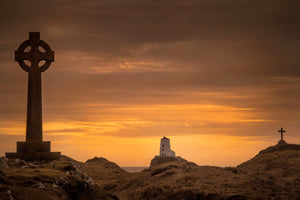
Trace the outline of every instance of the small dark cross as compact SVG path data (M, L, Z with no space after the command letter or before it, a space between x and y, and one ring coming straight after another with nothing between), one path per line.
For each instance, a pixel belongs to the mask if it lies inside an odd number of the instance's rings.
M285 130L284 131L282 127L278 132L282 133L281 134L281 140L283 140L283 133L287 132Z

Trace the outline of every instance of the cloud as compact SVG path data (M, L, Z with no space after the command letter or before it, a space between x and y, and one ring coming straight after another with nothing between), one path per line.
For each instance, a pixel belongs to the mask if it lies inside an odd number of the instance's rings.
M28 38L28 31L40 31L42 39L48 42L55 52L55 61L43 75L43 107L45 122L58 121L68 125L67 121L84 123L95 122L100 126L117 121L113 134L118 135L139 135L143 131L149 135L159 134L156 130L165 128L159 124L144 126L137 125L135 132L124 123L124 118L130 118L135 106L145 106L134 118L141 121L156 121L152 119L143 119L148 111L147 106L152 109L164 105L166 110L157 117L164 117L177 111L176 107L167 108L171 105L183 106L188 105L216 105L222 107L253 109L253 116L240 119L233 123L213 122L206 120L206 127L237 127L238 123L264 130L261 120L268 126L275 126L280 123L295 127L299 118L299 75L300 29L298 7L299 1L240 1L236 0L224 1L95 1L40 1L30 0L25 2L16 0L3 2L0 11L0 25L5 28L0 31L0 107L1 111L0 118L4 122L24 121L26 116L27 74L14 62L14 51L20 43ZM183 122L170 123L166 130L175 134L186 134L185 120L180 118ZM87 131L86 127L61 128L56 130L48 130L48 133L72 131L78 133ZM188 132L198 133L202 131L191 125ZM127 113L122 113L123 107L128 107ZM257 134L243 129L248 135Z
M265 1L231 0L187 0L117 0L107 1L53 0L49 1L27 0L3 0L0 9L0 142L0 153L15 151L15 141L25 141L27 88L27 75L14 60L14 52L20 43L27 39L29 31L41 31L41 38L47 42L55 52L55 61L42 76L44 139L52 141L52 148L77 159L83 160L100 155L129 167L133 163L140 166L148 165L149 161L157 152L160 138L165 135L171 138L172 144L178 155L202 164L216 164L227 159L229 164L246 160L245 155L251 157L259 150L273 144L279 139L277 130L282 127L287 130L286 139L291 143L299 141L298 135L300 115L299 93L300 61L300 33L299 10L300 2L296 0L269 0Z

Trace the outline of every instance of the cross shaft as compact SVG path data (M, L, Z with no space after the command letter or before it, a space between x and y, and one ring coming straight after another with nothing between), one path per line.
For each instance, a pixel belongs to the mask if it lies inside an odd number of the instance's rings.
M285 130L284 131L282 127L280 130L277 131L281 133L281 140L283 140L283 133L287 132Z
M27 40L20 45L17 51L15 51L15 60L18 62L22 69L28 72L28 88L27 111L26 139L26 142L34 142L32 143L42 142L42 100L41 77L41 73L46 70L54 59L54 53L48 44L42 40L40 40L40 32L29 32L29 40ZM31 66L26 65L23 60L27 60L31 62ZM46 61L43 66L39 67L39 62L43 60ZM40 46L45 49L45 52L41 52L38 47ZM25 52L25 50L29 45L31 49L29 52Z

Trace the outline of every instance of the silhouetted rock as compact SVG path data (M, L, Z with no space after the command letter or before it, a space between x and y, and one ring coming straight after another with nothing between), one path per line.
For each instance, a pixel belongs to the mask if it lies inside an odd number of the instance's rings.
M7 179L5 174L1 171L0 172L0 183L6 183Z
M238 170L242 170L251 173L276 173L281 176L293 176L300 175L300 145L292 144L277 144L279 145L268 147L267 149L260 151L258 155L248 161L241 164L237 167Z
M17 162L13 159L8 159L9 168L0 170L0 200L13 199L29 199L33 200L48 199L58 199L71 200L75 199L82 200L96 200L100 199L109 200L117 200L118 198L107 191L101 190L89 176L81 172L79 165L83 163L75 161L73 162L69 159L65 160L63 156L60 161L54 161L36 163L26 163L26 165L20 166L18 160ZM34 164L34 168L28 167ZM27 166L27 168L22 168L23 166Z
M25 166L26 165L26 161L22 160L17 158L18 159L14 159L15 163L19 166Z
M8 162L7 164L8 160L8 159L4 157L0 157L0 169L4 169L8 168Z
M102 189L112 193L121 199L128 200L169 199L191 199L216 200L220 199L225 200L239 200L288 199L300 199L300 156L299 145L294 145L281 143L273 147L270 147L262 151L252 159L236 167L225 167L225 168L209 166L198 166L194 163L189 162L182 158L174 157L155 157L151 162L151 167L139 173L125 173L121 176L114 176L111 169L111 176L96 176L94 180ZM104 168L99 167L93 171L94 175L100 174Z
M86 161L86 164L96 164L100 165L104 167L111 168L119 168L121 169L118 165L114 163L109 161L106 159L102 157L95 157L92 159L90 159Z
M156 156L151 160L150 167L151 167L165 163L170 162L187 162L188 161L178 156L177 157L173 156ZM195 163L188 162L194 165L194 166L198 166Z
M32 169L31 168L23 169L13 160L8 160L9 169L2 169L3 173L0 172L0 199L26 199L28 196L31 199L64 199L68 200L75 199L97 199L148 200L152 199L159 200L166 200L170 199L175 200L194 200L198 199L207 200L249 200L278 199L300 199L300 154L299 145L284 144L282 143L275 146L267 148L250 160L241 164L236 167L227 167L199 166L182 158L155 157L152 161L151 167L139 173L129 173L120 168L118 165L103 158L96 157L84 163L79 162L63 155L61 161L38 163L32 163L37 167ZM27 162L24 166L28 166Z
M111 184L111 182L113 182L117 180L120 180L125 177L129 175L127 174L130 174L121 168L116 164L104 158L100 157L95 157L92 159L90 159L80 165L81 169L85 173L94 180L98 180L100 181L96 181L98 186L103 189L104 187L107 188L113 188L118 186L115 183Z
M296 151L300 151L300 145L294 144L290 144L283 142L281 141L283 140L280 140L277 145L269 147L266 149L259 152L259 154L268 153L283 151L289 150Z

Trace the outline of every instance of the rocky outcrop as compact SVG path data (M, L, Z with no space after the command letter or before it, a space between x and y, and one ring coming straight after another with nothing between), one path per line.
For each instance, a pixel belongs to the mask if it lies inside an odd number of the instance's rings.
M94 200L98 199L147 200L154 199L161 200L165 199L180 200L196 200L200 199L205 200L230 200L238 200L289 199L293 200L300 199L300 152L299 145L286 144L281 142L280 144L267 148L250 160L241 164L236 167L227 167L199 166L180 157L155 157L151 162L151 167L139 173L129 173L120 168L118 165L103 158L96 157L83 163L74 160L68 157L62 156L61 161L49 162L27 162L20 160L13 160L9 159L7 163L10 168L0 169L0 199L8 200L15 199L49 199L54 200L63 199L67 200L76 199L82 200L89 199Z
M260 172L269 173L267 172L275 171L281 175L286 175L290 173L294 169L300 169L300 145L292 144L277 144L277 145L269 147L266 149L261 151L253 158L237 166L237 169L240 170L246 171L249 173ZM295 174L291 173L293 175L299 174L300 178L300 170Z
M95 157L91 159L90 159L85 162L86 165L97 165L107 168L111 168L123 170L124 169L121 169L118 165L114 163L109 161L106 159L102 157Z
M0 183L6 183L7 181L6 175L1 171L0 172Z
M269 153L281 152L284 151L288 150L295 151L300 151L300 145L295 144L291 144L285 143L283 140L283 142L280 140L277 145L269 147L264 150L260 151L258 155Z
M178 156L177 157L173 156L156 156L151 160L150 167L151 167L165 163L170 162L188 162L188 161ZM191 162L189 163L196 165L194 166L198 166L194 163L191 163Z
M87 199L96 200L100 199L109 200L117 200L118 198L107 191L102 190L95 184L94 180L82 171L76 160L74 163L72 159L65 159L62 157L61 161L41 162L28 162L18 159L8 159L9 168L0 170L0 199L6 200L17 199L30 199L34 200L43 199L59 200L57 199L71 200L76 199L83 200Z
M118 179L129 174L127 172L121 168L115 163L107 160L107 159L100 157L95 157L92 159L90 159L81 165L83 170L87 173L94 179ZM101 184L103 183L98 183Z
M294 145L281 143L275 146L270 147L262 151L252 159L236 167L225 167L225 168L209 166L198 166L179 157L155 157L151 162L151 167L139 173L129 174L117 179L108 181L100 187L114 194L121 199L128 200L169 199L175 200L184 199L201 199L205 200L212 199L237 199L235 200L244 199L254 200L265 199L300 199L300 154L299 145ZM105 180L96 178L95 181L103 182Z
M8 162L7 164L8 160L8 159L4 157L0 157L0 169L4 169L8 168Z

